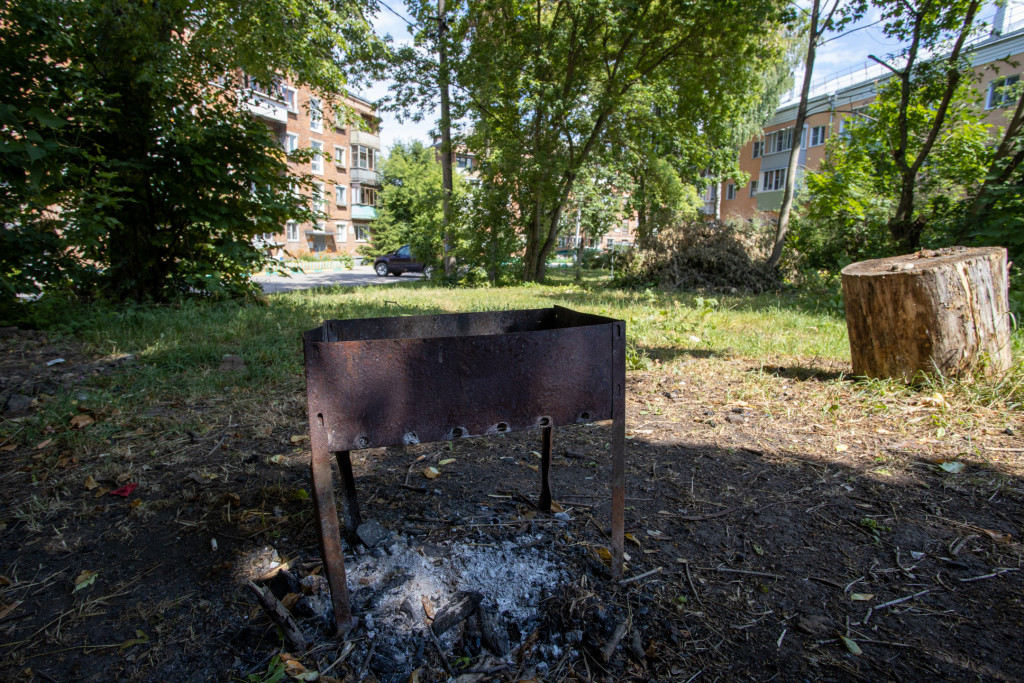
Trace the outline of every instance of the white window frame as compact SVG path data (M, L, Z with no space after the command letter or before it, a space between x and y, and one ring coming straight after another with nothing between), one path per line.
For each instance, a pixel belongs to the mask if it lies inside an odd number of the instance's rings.
M325 215L329 215L329 206L326 197L324 182L314 181L311 198L313 203L313 209Z
M369 228L367 225L357 224L353 224L353 230L356 243L357 242L369 242Z
M287 111L293 113L297 113L297 90L288 86L281 86L282 98L286 106Z
M345 156L345 147L340 145L334 145L334 162L336 166L342 169L346 169Z
M726 187L726 200L732 200L736 199L736 187L735 183L728 183Z
M299 234L297 222L292 220L286 222L286 242L299 242Z
M825 144L827 137L827 126L823 125L819 126L811 127L811 137L810 135L811 142L810 146L813 147L819 146Z
M779 169L773 169L762 173L762 177L761 192L771 192L783 190L785 186L786 170L784 167Z
M350 167L355 169L374 170L376 166L375 162L379 153L373 149L362 145L354 144L350 144L352 153L350 161Z
M287 132L286 135L285 149L286 153L292 153L298 149L298 134L289 132Z
M993 80L989 85L986 97L986 110L1009 106L1015 104L1017 100L1017 96L1012 92L1006 91L1013 88L1020 82L1020 74L1016 74L998 78Z
M755 180L751 180L749 194L749 198L756 198L758 191L758 180L754 179Z
M347 223L341 221L337 221L335 225L337 234L336 240L339 242L347 242L348 228Z
M753 159L759 158L763 156L764 150L764 144L765 144L763 140L758 140L753 142L752 157Z
M336 205L342 207L347 206L347 190L346 186L339 184L335 185L335 201Z
M309 101L310 129L313 132L322 133L324 129L323 124L323 119L324 117L322 104L320 99L311 97Z
M324 171L323 142L316 140L311 140L310 142L311 148L315 151L311 159L311 173L322 175Z

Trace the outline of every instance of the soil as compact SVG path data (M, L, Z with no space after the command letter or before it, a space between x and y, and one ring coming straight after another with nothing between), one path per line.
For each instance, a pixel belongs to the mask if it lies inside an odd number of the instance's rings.
M23 436L61 395L131 386L132 358L92 358L67 341L56 347L39 334L6 334L0 341L5 436L0 437L0 679L15 681L199 681L313 679L404 681L461 680L676 680L681 681L1022 680L1024 483L1022 416L920 393L891 394L841 378L848 368L811 359L785 367L731 357L688 358L629 375L627 422L627 583L613 582L605 565L610 521L608 423L555 430L553 473L555 513L537 512L539 432L353 453L363 517L380 525L366 544L345 545L349 582L360 626L336 638L323 585L308 476L305 403L299 378L272 396L230 395L199 404L153 403L133 416L79 403L80 431L106 429L103 439L73 441L53 438L74 425L51 427L50 444ZM254 599L248 580L269 586L293 612L309 648L286 653L280 633ZM470 594L482 606L434 641L427 626L455 600Z

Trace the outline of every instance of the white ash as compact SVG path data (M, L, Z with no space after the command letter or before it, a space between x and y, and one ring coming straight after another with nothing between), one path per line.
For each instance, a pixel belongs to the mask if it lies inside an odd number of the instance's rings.
M426 598L436 611L443 609L459 591L476 591L482 594L484 604L509 620L522 624L535 619L544 590L553 591L565 576L547 552L528 545L540 539L540 535L525 535L490 546L476 546L458 543L419 546L406 544L403 539L392 545L385 557L375 557L369 554L358 557L348 565L348 583L354 594L367 587L374 593L386 587L386 595L373 595L371 610L376 627L408 627L408 617L401 609L402 601L411 600L414 605L421 605Z

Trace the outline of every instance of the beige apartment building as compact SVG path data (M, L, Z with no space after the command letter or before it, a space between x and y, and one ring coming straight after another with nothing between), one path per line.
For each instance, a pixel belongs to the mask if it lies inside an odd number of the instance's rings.
M750 219L759 214L777 212L781 205L787 167L792 146L799 144L798 191L799 177L805 170L818 168L824 158L825 144L832 136L842 133L849 120L864 111L874 99L877 87L891 75L883 66L873 63L826 77L813 84L808 104L808 114L803 130L797 134L794 127L799 101L799 92L784 100L759 137L748 142L740 151L739 167L750 178L744 183L731 179L709 188L704 197L706 214L729 218ZM1007 112L1017 103L1013 90L1024 70L1024 11L1019 7L1009 11L997 11L992 31L971 46L969 56L980 79L977 86L981 92L987 121L995 138L1005 124Z
M263 235L260 242L274 257L312 253L357 255L358 248L370 240L369 222L376 217L377 195L380 189L380 156L379 119L371 103L350 94L336 110L330 112L322 100L305 87L295 88L283 82L267 88L251 79L247 84L249 97L245 98L242 106L269 126L288 153L300 148L312 148L315 154L309 163L289 164L296 172L309 173L315 180L310 199L327 218L311 223L287 222L279 233Z

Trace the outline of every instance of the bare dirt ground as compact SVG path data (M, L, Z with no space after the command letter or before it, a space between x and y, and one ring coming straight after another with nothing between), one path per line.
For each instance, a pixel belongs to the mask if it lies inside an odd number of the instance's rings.
M630 373L627 421L627 584L611 580L604 564L610 515L607 424L556 430L553 475L557 514L535 512L539 432L356 453L355 469L364 515L381 525L375 547L345 547L359 627L342 639L335 638L323 590L308 478L305 404L299 378L273 395L225 395L201 404L152 404L135 416L90 404L89 388L102 380L110 390L131 391L132 359L93 359L69 344L57 348L37 333L0 339L6 438L0 445L0 678L13 681L222 681L321 680L838 681L1023 680L1024 582L1020 536L1024 531L1024 429L1020 415L960 404L955 396L894 393L839 378L845 368L814 361L778 360L788 367L731 357L683 357L650 372ZM310 646L306 652L289 651L245 584L251 578L266 584L291 608ZM460 591L473 590L483 606L434 642L426 630ZM55 411L60 396L79 395L78 411L65 415L46 438L25 440L28 425ZM479 622L489 616L505 648ZM65 431L104 438L61 439Z

